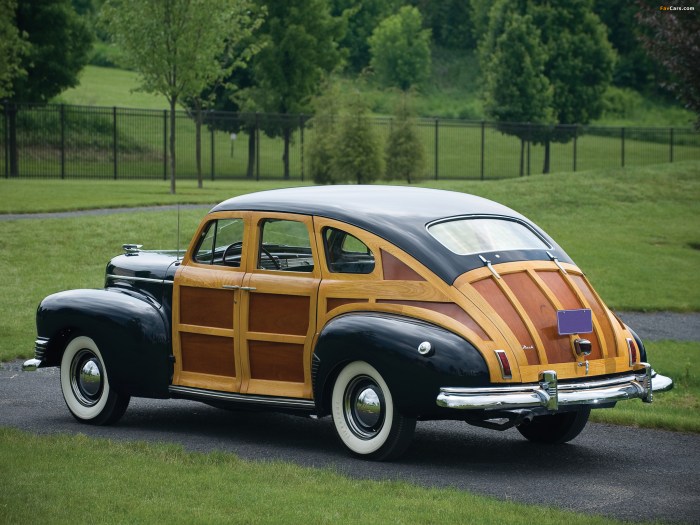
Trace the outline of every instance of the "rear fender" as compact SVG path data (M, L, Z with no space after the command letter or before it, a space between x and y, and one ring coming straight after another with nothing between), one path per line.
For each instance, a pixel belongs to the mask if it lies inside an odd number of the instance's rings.
M168 397L168 387L172 375L170 323L158 304L148 299L113 290L82 290L63 291L47 297L39 305L36 318L38 337L47 341L44 366L55 366L60 364L62 354L68 341L78 334L86 335L94 339L102 354L109 371L110 381L114 387L130 395L148 397Z
M438 414L440 409L435 402L441 388L447 385L484 386L490 382L488 368L482 356L473 345L461 337L440 327L411 318L389 314L361 312L342 315L330 321L320 333L313 356L312 378L317 409L321 414L329 413L331 393L335 379L345 365L353 361L366 361L378 370L391 390L398 409L403 415L419 417ZM431 350L425 356L417 350L424 341L430 343Z

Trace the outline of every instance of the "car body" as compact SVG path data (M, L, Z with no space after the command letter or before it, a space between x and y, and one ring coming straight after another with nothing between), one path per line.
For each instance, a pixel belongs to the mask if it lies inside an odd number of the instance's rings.
M24 367L60 366L63 395L72 414L80 421L97 424L113 423L123 414L131 396L196 399L219 407L271 409L318 417L331 414L340 440L356 455L377 460L396 458L409 446L417 419L453 419L500 430L515 426L528 440L557 443L571 440L584 428L591 408L609 408L619 401L638 398L651 403L653 392L671 389L672 381L650 369L642 340L603 303L580 269L550 237L525 217L500 204L467 194L430 189L384 186L334 186L274 190L235 197L219 204L205 216L182 259L177 252L142 251L138 245L124 245L125 253L108 262L104 289L64 291L47 297L38 307L36 357Z

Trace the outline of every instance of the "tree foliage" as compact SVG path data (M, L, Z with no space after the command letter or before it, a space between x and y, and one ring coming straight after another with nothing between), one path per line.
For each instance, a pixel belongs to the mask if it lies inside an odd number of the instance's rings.
M377 26L369 40L371 56L371 66L380 83L388 87L397 87L405 91L414 86L420 86L428 77L430 73L431 58L430 47L431 35L430 30L422 29L422 16L416 7L405 6L400 9L398 13L385 19Z
M413 120L414 115L405 94L396 108L395 115L385 149L386 178L393 180L404 180L409 183L413 183L423 179L425 175L426 160L423 144L416 132Z
M370 64L370 53L368 40L374 30L381 21L398 10L403 0L331 0L332 12L334 16L343 17L346 22L346 31L339 45L346 50L348 67L351 72L360 72Z
M123 54L124 61L140 73L141 87L144 91L162 94L167 99L170 106L170 154L171 192L175 193L176 160L175 155L175 107L187 97L197 97L207 87L221 80L238 62L227 58L238 40L247 36L253 23L250 18L248 0L108 0L103 8L103 15L113 39Z
M17 27L16 20L16 12L17 4L16 0L0 0L0 13L7 13L0 17L0 100L6 98L11 97L13 93L13 82L21 76L26 75L26 71L23 69L21 64L23 55L27 49L27 43L22 34Z
M358 185L370 183L381 177L383 168L380 145L368 116L368 111L364 102L357 97L353 97L340 117L338 129L335 135L335 146L332 163L333 169L333 180L338 181L356 181Z
M700 129L700 17L698 11L660 11L657 5L640 0L638 3L639 9L637 16L639 23L650 30L650 34L640 36L647 52L671 74L670 80L664 83L686 106L698 115L695 125L696 129Z
M21 62L15 73L25 70L26 74L15 74L11 88L13 100L21 102L32 102L45 103L65 89L77 85L79 73L87 62L92 39L92 35L84 21L75 13L70 0L43 0L41 1L21 1L16 4L16 25L20 34L26 36L26 46L21 54Z

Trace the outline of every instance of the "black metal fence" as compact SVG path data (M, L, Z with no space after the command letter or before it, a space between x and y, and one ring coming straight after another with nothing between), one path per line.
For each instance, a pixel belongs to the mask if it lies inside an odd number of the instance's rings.
M425 177L431 179L499 179L544 172L546 162L549 172L556 172L643 165L689 160L700 160L700 133L688 128L652 128L577 126L544 126L426 118L414 121L427 158ZM5 104L0 119L0 167L5 178L168 179L168 110L149 110L59 105L17 105ZM202 169L206 179L309 179L308 148L315 138L316 131L308 115L283 115L204 112L201 131ZM196 177L195 146L195 121L186 111L177 111L176 116L176 143L177 177L183 179ZM392 118L376 117L371 119L378 142L385 143L393 123Z

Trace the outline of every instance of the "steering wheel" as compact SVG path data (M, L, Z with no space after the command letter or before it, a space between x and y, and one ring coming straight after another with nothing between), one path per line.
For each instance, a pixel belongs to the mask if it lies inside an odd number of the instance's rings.
M227 256L229 253L229 251L233 249L242 247L242 241L238 241L228 246L224 251L222 257L222 261L225 265ZM240 261L236 261L238 262L238 266L240 266Z

